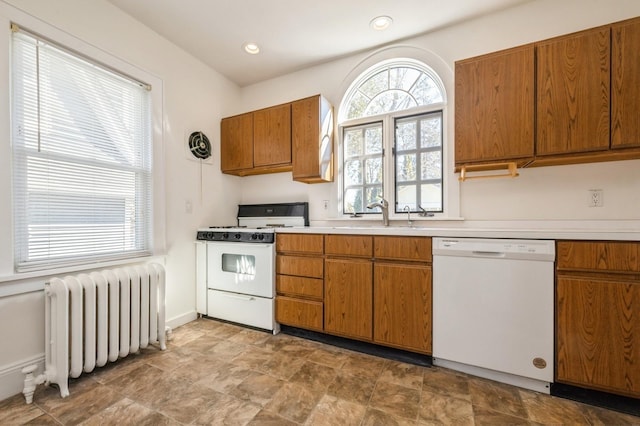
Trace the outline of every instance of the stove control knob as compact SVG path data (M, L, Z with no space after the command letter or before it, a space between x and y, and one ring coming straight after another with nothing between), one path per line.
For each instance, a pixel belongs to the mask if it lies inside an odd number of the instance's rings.
M258 237L259 240L264 240L264 234L259 234Z
M236 233L235 236L235 238L239 240L241 238L241 234L240 233Z
M209 240L213 240L214 238L214 233L212 232L207 232L206 239Z
M255 240L259 238L258 234L257 233L253 233L250 238L251 240Z
M229 234L227 233L223 233L222 236L223 239L227 239L229 238Z

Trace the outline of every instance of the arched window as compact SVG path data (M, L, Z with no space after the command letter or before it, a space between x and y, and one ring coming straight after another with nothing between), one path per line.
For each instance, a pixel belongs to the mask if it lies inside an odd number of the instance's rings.
M342 130L342 186L343 214L381 212L379 207L367 209L369 205L384 198L394 205L392 213L413 212L443 212L443 113L446 103L444 86L438 75L428 66L418 61L407 59L396 59L380 63L361 74L352 84L346 93L340 107L339 120Z
M347 93L341 107L342 119L347 120L405 110L421 106L425 106L444 102L444 91L442 83L436 73L425 65L417 61L407 60L394 60L379 64L363 74L356 80Z

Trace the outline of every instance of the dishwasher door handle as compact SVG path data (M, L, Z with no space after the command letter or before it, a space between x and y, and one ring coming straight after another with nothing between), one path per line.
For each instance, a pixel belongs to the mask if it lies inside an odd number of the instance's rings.
M503 252L485 251L475 251L476 250L472 251L472 256L483 257L487 257L498 258L505 257L507 253Z

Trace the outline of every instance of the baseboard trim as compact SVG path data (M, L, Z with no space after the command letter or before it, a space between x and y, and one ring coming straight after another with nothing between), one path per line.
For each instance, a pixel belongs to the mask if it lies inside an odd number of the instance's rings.
M25 375L21 372L23 368L30 365L36 364L38 368L35 373L35 375L41 374L44 370L45 360L44 352L35 356L10 364L0 367L0 401L20 393L23 391Z
M173 329L188 323L196 320L198 316L196 310L189 312L166 320L166 325Z
M606 392L588 389L561 383L553 383L551 386L551 395L579 402L604 408L640 417L640 399L613 394Z
M281 331L282 333L304 338L351 350L397 361L427 367L432 367L432 357L429 355L416 353L403 350L350 339L312 331L289 326L281 325Z

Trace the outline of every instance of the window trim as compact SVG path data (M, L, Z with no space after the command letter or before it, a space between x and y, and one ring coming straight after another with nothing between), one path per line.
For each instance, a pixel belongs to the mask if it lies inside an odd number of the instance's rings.
M439 76L445 96L445 102L427 106L435 109L439 108L443 109L443 138L444 142L443 151L443 205L444 213L436 213L431 217L411 216L413 221L454 221L463 220L460 216L460 184L455 173L454 163L453 122L454 109L451 102L454 91L454 79L453 70L449 64L433 52L420 47L405 45L393 45L381 49L371 54L355 65L346 75L341 86L342 100L336 117L343 117L344 102L347 94L361 77L365 73L386 61L390 62L408 58L432 69L434 73ZM333 189L337 199L337 207L333 216L326 219L343 221L350 218L342 210L342 160L342 126L360 123L380 118L380 116L371 116L337 123L336 128L338 130L336 164L337 175ZM407 214L395 214L392 208L388 215L391 220L406 220ZM428 112L428 108L421 107L404 110L403 114ZM365 218L378 221L382 218L382 214L370 214ZM385 169L384 173L390 173L390 169ZM384 135L388 138L394 135ZM388 124L385 129L389 128Z
M344 159L343 142L344 128L377 122L381 122L383 127L383 141L387 141L387 145L383 145L383 196L389 203L389 219L405 219L408 214L395 212L395 158L392 151L395 134L394 124L396 119L406 117L442 111L443 149L443 212L436 212L427 218L419 217L421 219L452 219L451 215L447 213L446 186L450 178L445 179L444 175L449 175L449 171L446 167L448 144L447 139L447 105L443 102L413 108L382 115L371 116L349 120L338 125L338 139L339 146L337 158L339 172L337 182L339 213L343 218L349 217L352 213L343 211L344 176L343 171ZM376 219L383 217L380 212L365 212L360 213L367 218ZM392 182L387 182L390 176L394 176Z

